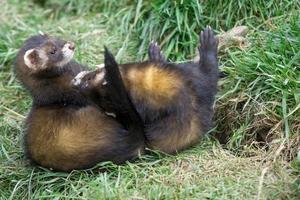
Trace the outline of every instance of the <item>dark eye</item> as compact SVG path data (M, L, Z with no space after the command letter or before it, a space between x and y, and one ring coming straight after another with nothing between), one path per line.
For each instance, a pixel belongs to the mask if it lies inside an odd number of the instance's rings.
M56 53L56 49L53 48L50 52L50 54L55 54Z

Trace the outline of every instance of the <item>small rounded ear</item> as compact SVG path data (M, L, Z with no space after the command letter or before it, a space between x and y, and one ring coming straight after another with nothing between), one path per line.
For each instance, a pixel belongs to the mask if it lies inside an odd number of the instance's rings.
M38 33L42 36L46 38L49 38L49 34L45 33L44 32L40 30Z
M40 57L39 56L38 51L34 49L30 49L25 52L24 58L24 62L27 67L31 69L37 69Z
M47 33L43 33L43 36L46 38L50 38L50 35Z

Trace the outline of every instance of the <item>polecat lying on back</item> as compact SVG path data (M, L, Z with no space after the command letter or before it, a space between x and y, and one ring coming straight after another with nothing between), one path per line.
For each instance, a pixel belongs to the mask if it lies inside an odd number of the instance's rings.
M217 41L211 29L207 27L200 35L201 46L199 50L201 57L200 63L173 64L167 61L161 53L158 45L152 44L149 49L149 55L150 61L146 62L125 64L119 65L123 80L128 93L138 112L143 120L145 128L146 139L148 147L168 153L173 153L186 148L194 144L211 128L212 122L214 97L217 91L218 72L217 55ZM112 107L100 103L103 99L107 100L107 95L101 91L105 87L105 83L110 84L110 80L106 79L103 71L96 71L90 73L86 72L85 76L81 76L75 77L74 81L77 87L86 94L92 95L94 100L104 109L112 111Z
M35 162L42 166L56 170L65 171L69 171L75 169L89 168L101 161L112 161L116 163L120 163L137 157L144 149L144 138L143 125L140 118L127 95L117 67L107 51L105 55L105 64L110 68L106 72L107 77L115 77L111 84L107 85L107 92L110 96L110 104L114 106L117 115L120 123L113 118L108 116L98 107L94 104L90 102L77 90L72 87L71 81L84 67L72 60L75 47L73 43L67 42L45 35L40 35L32 37L26 41L23 47L19 52L16 59L15 68L16 75L22 83L29 91L33 99L33 104L30 112L26 120L25 139L25 150L28 157ZM126 124L125 128L119 123ZM119 106L125 109L119 110Z

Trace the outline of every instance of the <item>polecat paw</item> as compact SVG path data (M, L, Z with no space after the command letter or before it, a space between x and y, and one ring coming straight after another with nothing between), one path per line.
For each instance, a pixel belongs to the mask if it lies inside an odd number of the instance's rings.
M206 26L208 27L203 31L201 31L200 36L200 46L199 50L200 52L200 56L202 55L209 54L213 53L211 54L217 55L218 40L215 36L210 26Z
M151 61L158 62L165 62L166 60L166 59L162 52L161 51L161 50L158 44L157 43L157 42L152 41L150 44L148 51L149 60Z

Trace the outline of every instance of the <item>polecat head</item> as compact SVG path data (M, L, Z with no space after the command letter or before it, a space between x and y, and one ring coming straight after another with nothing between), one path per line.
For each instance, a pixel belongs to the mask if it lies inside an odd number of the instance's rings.
M27 40L25 43L24 49L25 51L23 59L25 65L30 69L34 71L37 71L50 68L61 67L67 64L73 58L75 47L74 43L62 40L52 37L48 35L37 35L39 36L34 36Z

